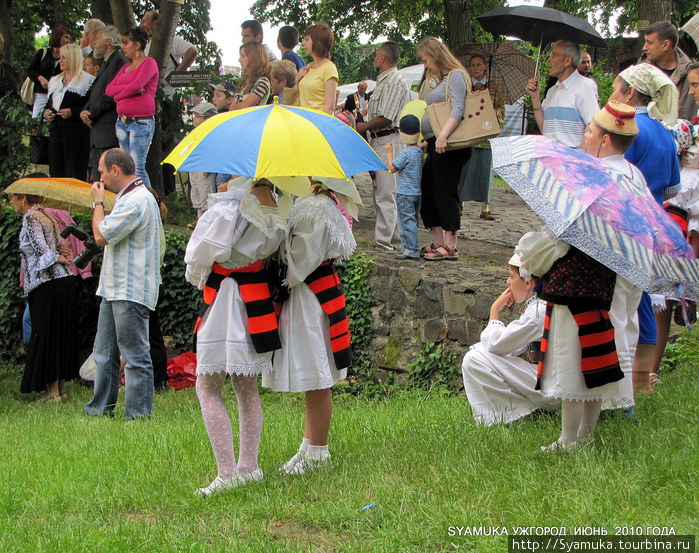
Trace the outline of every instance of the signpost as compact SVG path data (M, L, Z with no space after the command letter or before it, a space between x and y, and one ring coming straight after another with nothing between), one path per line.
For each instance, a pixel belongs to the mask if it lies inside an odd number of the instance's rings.
M173 87L189 87L191 82L212 82L213 78L211 73L207 71L172 71L166 79L167 82Z

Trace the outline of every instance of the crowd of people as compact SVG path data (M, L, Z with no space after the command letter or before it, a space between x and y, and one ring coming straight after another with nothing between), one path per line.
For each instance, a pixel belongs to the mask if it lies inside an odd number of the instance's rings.
M274 178L257 180L210 172L190 173L196 218L186 252L187 280L203 291L205 306L196 324L197 394L217 467L216 479L196 492L204 496L263 479L257 456L264 418L257 383L276 391L306 393L303 437L297 453L280 469L290 475L330 466L329 438L333 385L345 378L351 359L349 325L335 261L348 258L356 247L349 214L357 194L352 180L308 179L309 196L296 202L286 218L280 216ZM154 131L159 70L148 51L158 12L148 12L139 27L122 34L96 20L87 22L82 50L63 27L54 28L48 46L37 52L27 72L34 83L33 113L50 123L50 176L92 178L94 240L105 249L97 296L102 298L93 355L97 367L93 398L85 407L86 416L114 415L124 357L126 419L151 415L154 377L148 322L157 306L164 241L160 212L144 165ZM450 115L440 129L434 129L429 116L401 115L412 95L396 69L402 53L397 43L387 40L375 49L376 87L367 95L365 83L341 105L337 99L338 71L331 57L335 36L328 25L316 22L301 33L287 25L278 34L281 61L264 45L261 25L252 19L241 26L241 82L210 84L211 99L192 108L195 127L217 114L279 101L336 115L363 136L388 168L373 174L376 209L375 246L406 260L442 261L459 259L458 238L463 200L482 202L481 219L494 220L489 208L492 155L486 142L473 148L449 149L449 138L463 118L470 93L487 88L500 121L506 114L500 93L488 79L488 60L482 55L471 56L468 70L442 41L430 36L417 44L416 55L426 69L419 93L428 106L447 101ZM561 434L544 451L571 451L590 439L602 409L619 409L633 417L634 393L649 393L657 379L675 301L648 295L578 249L543 230L523 236L508 263L508 287L493 303L485 330L462 362L464 386L476 423L510 423L540 410L561 410ZM647 28L643 59L618 74L610 97L600 110L597 84L588 76L592 59L578 45L562 39L553 44L549 56L551 84L542 101L538 76L527 82L536 124L543 136L601 159L605 167L622 173L636 188L647 189L676 219L699 254L699 130L694 119L699 103L699 64L690 64L677 45L677 28L661 21ZM10 203L23 217L20 244L24 289L28 296L32 331L21 391L41 393L40 400L60 402L66 396L65 381L75 377L75 346L66 335L74 331L74 283L70 266L74 252L60 241L58 220L32 195L13 194ZM222 397L225 380L231 376L239 413L239 451L236 457L230 419ZM198 52L190 43L174 43L170 71L191 66ZM523 303L522 316L507 326L500 320L504 307ZM114 211L104 214L105 188L117 194ZM419 247L419 218L430 231L430 244ZM312 61L307 64L293 51L300 41ZM591 339L598 353L589 353Z

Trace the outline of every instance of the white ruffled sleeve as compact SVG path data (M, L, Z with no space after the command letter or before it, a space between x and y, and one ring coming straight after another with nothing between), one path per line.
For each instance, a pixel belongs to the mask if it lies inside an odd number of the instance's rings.
M188 282L202 289L210 273L213 263L226 261L230 257L233 246L238 240L249 223L246 219L240 216L240 200L232 200L228 202L218 202L206 211L198 221L195 229L187 245L185 256L186 270L185 277Z
M485 351L501 356L519 356L526 350L529 343L540 340L543 334L545 309L545 302L538 300L529 305L520 318L505 326L501 324L491 324L500 321L491 321L481 334L481 345Z

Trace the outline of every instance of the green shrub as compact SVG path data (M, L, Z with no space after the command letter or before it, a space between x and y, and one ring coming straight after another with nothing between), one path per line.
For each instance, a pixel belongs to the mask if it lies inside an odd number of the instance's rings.
M438 390L443 393L450 393L458 390L460 386L460 375L458 371L456 355L450 351L445 343L425 342L417 359L409 365L408 380L408 387L416 389Z
M165 255L165 264L161 271L164 289L164 296L159 308L162 334L173 337L180 348L189 350L192 346L192 335L195 322L203 301L201 292L185 280L185 270L184 257L187 240L185 236L174 231L166 232L167 248Z
M29 165L29 151L26 141L31 125L31 113L20 99L7 94L0 96L0 113L2 113L2 124L0 128L0 170L0 187L6 187L23 174Z
M3 322L0 326L0 359L7 361L17 361L21 353L21 321L24 305L21 289L19 285L20 258L18 246L18 237L21 226L21 216L10 207L4 204L1 208L0 220L0 314Z
M369 282L369 272L374 261L363 253L357 252L349 260L337 264L338 272L340 277L347 302L347 309L350 326L352 344L353 362L349 372L351 383L361 385L372 377L373 365L370 354L370 348L374 335L372 307L373 301L371 286Z

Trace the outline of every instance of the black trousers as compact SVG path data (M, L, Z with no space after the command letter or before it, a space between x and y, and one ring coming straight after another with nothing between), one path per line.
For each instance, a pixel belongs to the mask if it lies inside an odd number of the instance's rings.
M420 213L424 224L426 228L441 227L446 231L455 232L460 229L460 203L458 191L461 173L464 165L471 155L471 148L448 151L441 154L437 153L435 149L436 137L427 139L427 160L423 167L421 185L422 196Z

